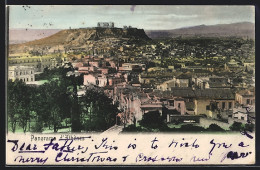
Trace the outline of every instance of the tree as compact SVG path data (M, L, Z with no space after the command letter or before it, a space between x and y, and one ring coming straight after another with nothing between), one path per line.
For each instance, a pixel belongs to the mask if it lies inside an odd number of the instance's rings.
M208 128L209 131L225 131L225 130L216 124L210 124L210 126Z
M244 129L244 125L240 122L233 121L235 122L229 127L231 129L229 130L236 131L240 131Z
M20 80L15 80L13 83L10 79L8 82L7 94L8 98L7 103L8 122L11 124L11 128L12 132L15 132L17 123L23 128L24 133L26 132L29 119L30 119L30 94L29 87L25 85L25 83Z
M140 125L144 126L144 127L156 129L157 128L162 128L166 125L167 126L164 122L162 117L159 112L160 111L151 111L149 112L144 114L142 120L140 121Z
M81 121L83 125L85 130L98 131L102 131L107 129L115 124L116 120L116 116L119 111L118 108L118 104L113 104L113 100L106 96L101 88L95 87L90 88L90 87L86 90L86 94L81 99Z
M55 132L57 132L62 120L66 117L65 116L63 112L66 103L69 99L68 98L67 89L66 85L63 84L63 81L55 80L53 80L48 83L44 84L41 88L41 99L44 103L44 107L42 109L38 109L38 111L41 115L40 116L41 121L44 121L48 123L53 126L54 133Z

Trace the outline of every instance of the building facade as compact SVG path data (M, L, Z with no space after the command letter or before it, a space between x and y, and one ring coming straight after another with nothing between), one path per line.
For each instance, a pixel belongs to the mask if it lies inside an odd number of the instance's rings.
M9 66L8 73L8 79L13 81L17 80L15 79L22 80L24 82L34 82L35 80L35 71L34 67L26 66Z

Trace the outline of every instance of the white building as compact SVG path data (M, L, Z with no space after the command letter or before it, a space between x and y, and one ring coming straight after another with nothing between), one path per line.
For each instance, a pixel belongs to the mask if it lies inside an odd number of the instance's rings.
M22 80L24 82L34 82L35 80L35 72L34 67L26 66L9 66L8 71L8 79L13 81L17 79L20 80Z

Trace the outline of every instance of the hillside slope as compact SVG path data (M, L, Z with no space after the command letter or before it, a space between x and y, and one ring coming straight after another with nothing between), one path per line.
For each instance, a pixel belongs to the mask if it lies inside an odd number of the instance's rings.
M143 29L131 28L132 29L112 28L82 28L80 29L79 29L62 30L57 33L45 38L24 43L20 44L18 44L10 45L10 49L11 53L18 52L24 52L25 49L32 48L50 48L54 46L71 47L79 47L77 48L83 47L91 41L95 41L102 40L106 41L108 39L119 40L123 39L128 40L150 40L150 39L146 34Z
M16 44L23 43L35 40L44 38L52 35L60 31L60 29L9 29L9 44Z
M214 37L227 37L231 36L244 37L254 38L255 36L255 25L254 23L246 22L242 22L240 23L227 24L207 25L202 25L184 28L169 30L147 30L146 33L149 37L154 38L177 37L178 36L193 36Z

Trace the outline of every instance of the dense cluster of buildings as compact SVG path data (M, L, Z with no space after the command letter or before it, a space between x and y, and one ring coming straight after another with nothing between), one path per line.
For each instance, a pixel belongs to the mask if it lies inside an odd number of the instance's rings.
M188 122L198 123L207 121L222 124L230 124L235 121L245 123L255 121L255 81L254 76L255 72L254 51L254 46L247 40L223 40L219 39L211 40L207 46L202 46L201 43L194 40L163 41L141 45L122 40L114 40L110 39L96 41L95 46L88 47L91 51L73 59L67 57L66 60L58 55L49 57L39 56L9 56L9 79L20 79L24 81L34 81L34 76L35 72L42 72L45 67L53 68L62 66L69 62L73 65L74 71L67 74L83 74L83 85L78 92L79 96L84 94L84 89L94 85L103 88L106 94L113 99L114 102L119 102L119 106L122 111L118 116L122 123L130 124L142 119L143 115L150 111L159 111L167 123L173 123L179 122L183 123ZM114 28L114 23L98 22L97 27ZM73 50L69 54L73 56ZM109 48L106 44L110 44Z

